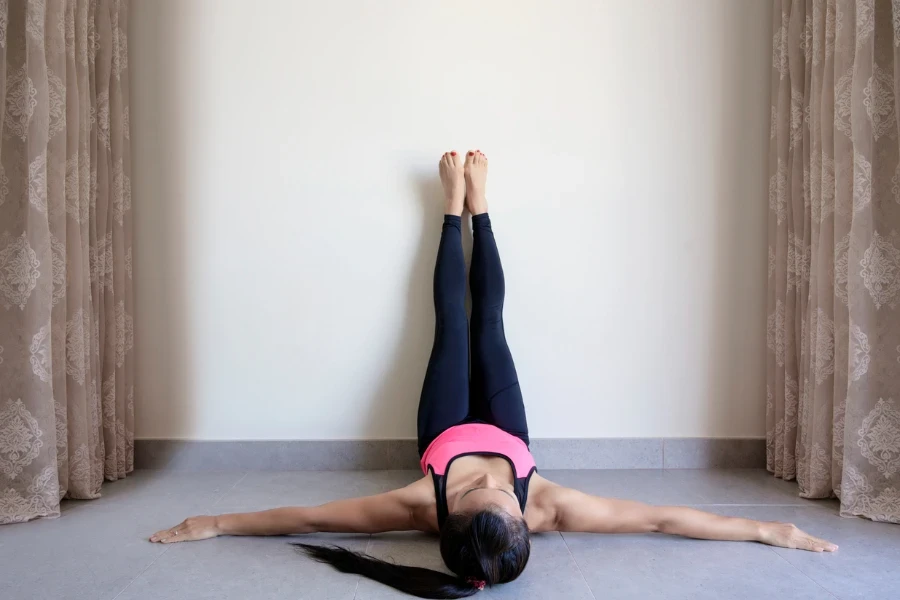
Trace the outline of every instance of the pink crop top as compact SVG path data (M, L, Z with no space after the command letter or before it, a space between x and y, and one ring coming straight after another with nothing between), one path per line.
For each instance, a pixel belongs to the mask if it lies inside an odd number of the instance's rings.
M422 456L421 465L424 475L431 471L435 489L439 524L441 528L448 514L446 491L446 476L452 462L457 458L468 455L477 455L498 456L506 459L512 468L514 477L514 490L523 514L526 508L529 481L536 470L536 464L526 444L520 439L490 424L478 423L466 423L449 428L431 442Z
M452 460L463 455L479 454L486 455L499 455L510 461L516 478L525 477L535 468L536 464L528 448L522 440L490 424L468 423L449 428L432 441L425 451L421 460L421 467L424 474L428 474L429 466L436 475L445 475Z

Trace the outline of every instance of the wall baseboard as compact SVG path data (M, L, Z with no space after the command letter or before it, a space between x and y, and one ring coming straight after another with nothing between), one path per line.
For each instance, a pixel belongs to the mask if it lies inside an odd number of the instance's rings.
M135 468L187 471L256 470L264 471L417 469L419 465L415 440L299 440L277 441L196 441L161 439L140 439L135 441ZM532 440L531 448L540 469L653 469L766 468L765 439L752 438L548 438Z

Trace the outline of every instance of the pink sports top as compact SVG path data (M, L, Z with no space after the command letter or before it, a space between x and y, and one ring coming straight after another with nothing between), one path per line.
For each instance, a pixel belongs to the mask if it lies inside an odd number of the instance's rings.
M513 471L515 494L524 513L527 500L529 479L537 469L534 459L525 443L520 439L492 425L483 423L465 423L447 429L431 442L422 456L421 465L424 474L431 472L435 487L439 524L441 528L448 514L446 494L446 476L453 461L459 457L472 455L496 456L506 459Z

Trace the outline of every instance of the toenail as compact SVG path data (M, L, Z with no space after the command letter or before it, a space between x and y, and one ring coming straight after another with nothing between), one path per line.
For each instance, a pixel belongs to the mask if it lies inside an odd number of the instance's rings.
M454 151L452 151L451 154L451 156L456 156L457 153Z
M474 154L474 153L470 151L468 154L469 156L473 156Z

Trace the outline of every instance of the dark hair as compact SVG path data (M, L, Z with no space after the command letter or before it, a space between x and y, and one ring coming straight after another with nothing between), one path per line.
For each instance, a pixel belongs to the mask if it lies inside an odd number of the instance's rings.
M359 574L414 596L422 598L441 599L463 598L474 595L479 589L476 582L482 581L487 585L511 582L523 572L530 555L530 541L529 532L524 520L495 510L484 510L473 515L449 514L441 531L440 551L446 565L456 576L425 568L393 564L373 557L364 553L354 552L338 546L319 546L304 544L295 544L313 559L329 564L341 572Z

